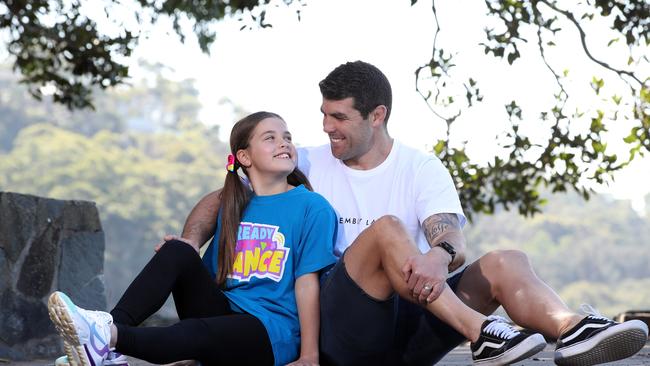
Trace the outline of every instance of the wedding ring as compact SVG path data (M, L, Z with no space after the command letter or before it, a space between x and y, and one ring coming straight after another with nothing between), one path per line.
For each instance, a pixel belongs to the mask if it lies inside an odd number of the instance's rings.
M428 285L425 285L423 289L424 290L428 292L430 292L432 289L432 287Z

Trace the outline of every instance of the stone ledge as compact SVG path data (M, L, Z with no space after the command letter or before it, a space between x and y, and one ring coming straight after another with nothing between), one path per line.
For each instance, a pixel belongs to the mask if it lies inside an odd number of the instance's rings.
M65 201L7 192L0 192L0 310L0 359L23 360L55 356L61 353L61 343L47 315L47 298L52 291L59 290L65 291L80 306L95 309L106 309L106 298L103 277L104 236L95 203L83 201Z

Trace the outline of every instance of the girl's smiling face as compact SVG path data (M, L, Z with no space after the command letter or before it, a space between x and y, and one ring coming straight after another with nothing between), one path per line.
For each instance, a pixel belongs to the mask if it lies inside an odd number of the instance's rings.
M296 150L286 124L282 119L273 117L266 118L259 122L252 132L248 144L248 148L237 151L237 158L247 170L247 172L251 178L255 176L260 177L268 175L273 176L287 176L295 169L297 162L297 157Z

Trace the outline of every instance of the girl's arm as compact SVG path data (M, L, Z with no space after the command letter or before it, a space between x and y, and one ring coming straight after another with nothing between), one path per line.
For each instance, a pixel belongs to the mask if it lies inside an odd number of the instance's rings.
M320 325L319 282L317 273L307 273L297 278L295 285L295 293L300 324L301 342L300 358L288 365L294 366L303 365L319 365L319 329Z

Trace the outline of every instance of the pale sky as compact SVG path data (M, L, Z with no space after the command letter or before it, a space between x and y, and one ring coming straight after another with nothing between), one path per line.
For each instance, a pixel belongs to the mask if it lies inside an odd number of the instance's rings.
M169 25L158 27L149 40L143 40L131 59L134 65L139 58L168 65L175 71L166 76L174 79L194 78L204 107L201 117L205 123L220 125L224 142L236 118L231 107L219 103L224 97L247 111L269 110L281 114L287 122L297 144L308 145L327 143L326 135L321 131L320 94L317 85L333 68L346 61L363 60L376 65L388 76L393 88L393 108L388 127L392 136L414 147L428 149L440 138L444 138L444 122L433 115L415 89L414 69L429 61L433 36L435 30L430 1L422 0L412 8L409 1L379 0L306 0L299 21L294 11L283 6L272 8L266 18L273 28L238 31L242 24L232 20L216 24L217 39L211 48L211 56L203 55L192 37L181 44ZM520 60L512 67L484 55L479 43L484 40L483 28L487 25L483 1L437 1L441 29L438 42L456 53L455 79L465 82L470 75L478 81L485 101L478 106L464 112L452 131L452 141L467 140L470 157L483 162L496 152L495 137L507 123L504 105L517 98L524 111L524 119L530 122L521 129L538 130L540 136L547 132L536 120L541 110L551 105L555 81L538 56L536 41L519 50L528 61ZM621 85L612 74L585 62L586 58L576 50L579 46L577 32L571 30L561 39L554 40L559 46L547 56L560 73L565 67L570 69L567 87L571 98L568 104L595 105L598 101L587 84L593 74L607 79L605 86L613 94ZM642 197L650 191L650 158L636 160L629 168L617 175L614 185L596 189L624 199L632 199L636 208L642 210ZM615 141L630 129L622 121L611 126L612 138L609 145L624 157L628 149ZM597 56L605 59L616 50L596 49ZM451 91L460 89L460 84L446 86ZM453 112L437 108L438 113L449 115ZM130 72L137 77L138 72L135 66ZM578 123L590 123L587 119Z

